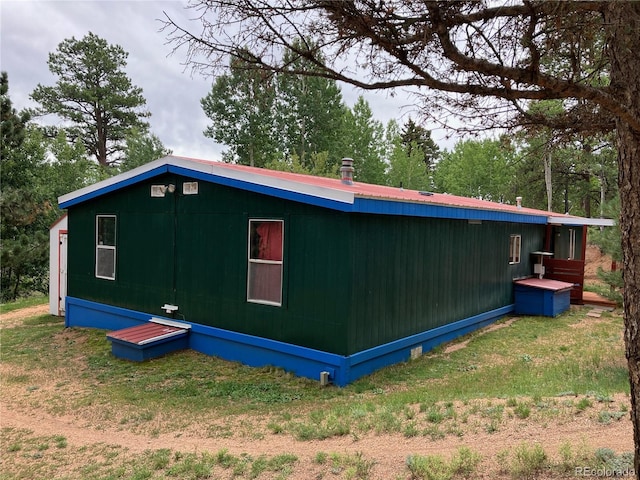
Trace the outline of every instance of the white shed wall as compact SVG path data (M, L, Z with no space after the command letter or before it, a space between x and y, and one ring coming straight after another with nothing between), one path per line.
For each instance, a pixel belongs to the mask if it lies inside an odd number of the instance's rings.
M60 245L60 236L62 232L66 234L68 222L67 215L65 215L50 227L49 283L49 312L53 315L64 315L64 298L61 302L61 289L63 298L66 295L66 242ZM61 247L65 250L61 252ZM65 283L61 287L61 282Z

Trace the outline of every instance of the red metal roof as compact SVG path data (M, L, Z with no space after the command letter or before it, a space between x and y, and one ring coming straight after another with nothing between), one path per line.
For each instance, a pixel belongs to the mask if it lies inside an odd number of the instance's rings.
M152 322L151 322L111 332L106 337L116 339L130 343L140 345L187 333L187 329L160 324Z
M185 157L179 157L187 160L232 170L320 187L329 188L345 192L349 192L360 198L376 198L386 200L440 205L445 206L510 212L514 213L544 216L549 216L551 212L523 207L519 208L515 205L497 203L495 202L440 193L424 192L393 187L356 182L351 185L344 184L340 179L321 177L295 173L271 170L267 169Z

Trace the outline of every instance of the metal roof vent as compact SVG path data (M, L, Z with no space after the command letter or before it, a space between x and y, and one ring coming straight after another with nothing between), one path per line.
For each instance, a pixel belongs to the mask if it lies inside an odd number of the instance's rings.
M353 185L353 176L354 172L353 163L353 159L349 158L342 158L342 165L340 169L341 175L341 180L343 184L349 185Z

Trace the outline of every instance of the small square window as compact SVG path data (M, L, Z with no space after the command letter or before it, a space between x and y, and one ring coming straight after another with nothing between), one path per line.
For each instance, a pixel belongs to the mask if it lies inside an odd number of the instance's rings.
M183 185L183 195L197 195L198 193L198 182L184 182Z
M151 197L165 197L166 190L167 190L166 186L162 185L151 185Z
M521 235L510 235L509 254L509 264L519 264L521 256Z

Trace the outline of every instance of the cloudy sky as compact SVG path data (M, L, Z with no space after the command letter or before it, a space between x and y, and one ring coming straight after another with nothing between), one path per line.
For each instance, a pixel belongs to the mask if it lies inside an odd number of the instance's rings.
M166 34L159 31L164 12L187 27L195 12L185 9L186 1L139 0L135 1L90 0L42 1L1 0L0 5L0 69L8 73L10 98L17 110L35 105L28 97L37 84L53 85L57 79L48 71L47 58L64 39L74 37L79 40L90 31L110 43L119 45L129 54L127 72L134 85L142 88L151 116L151 129L174 154L207 159L219 159L224 148L202 134L209 122L200 106L200 101L210 90L212 79L193 75L183 66L184 52L171 53L173 48L166 44ZM385 124L393 117L402 125L411 114L411 98L399 91L393 98L384 92L372 93L354 89L346 85L341 85L345 103L351 108L360 94L370 103L375 118ZM448 148L442 131L434 130L431 137L443 148ZM191 22L194 32L198 30L197 22Z

